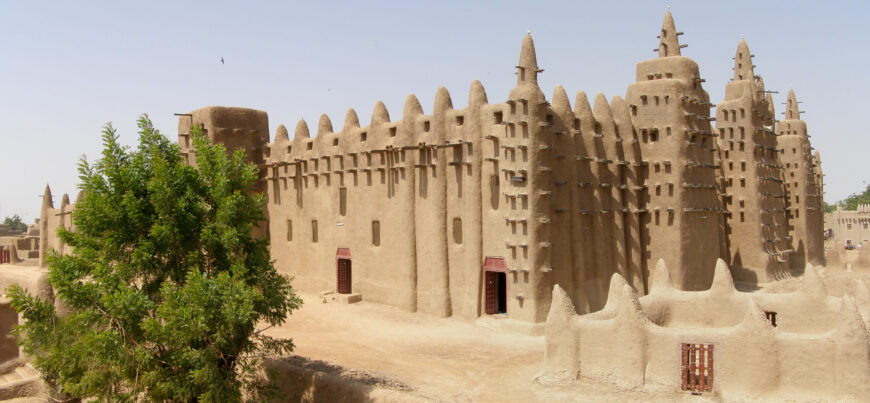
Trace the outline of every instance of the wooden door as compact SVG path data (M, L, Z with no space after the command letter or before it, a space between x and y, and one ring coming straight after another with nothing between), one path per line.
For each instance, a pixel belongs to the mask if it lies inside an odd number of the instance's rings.
M485 271L485 313L490 315L498 313L498 272Z
M351 283L352 285L352 273L351 260L347 259L337 259L337 288L339 294L350 294L352 291Z
M682 390L688 390L694 393L707 392L712 391L713 379L713 344L704 344L682 343L682 364L681 366Z

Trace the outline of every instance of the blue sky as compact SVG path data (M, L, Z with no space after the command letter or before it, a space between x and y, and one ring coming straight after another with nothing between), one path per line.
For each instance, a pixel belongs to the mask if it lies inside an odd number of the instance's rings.
M163 132L174 139L177 129L174 114L209 105L243 106L268 111L272 134L279 123L292 128L301 117L313 124L325 112L339 128L347 108L355 108L366 125L376 101L383 100L394 119L400 119L404 97L414 92L429 114L437 87L446 86L457 109L465 105L471 80L480 79L491 102L501 102L515 83L514 71L523 34L532 30L540 66L546 70L539 83L548 96L559 83L572 95L581 89L589 94L623 95L634 78L636 62L654 57L658 30L669 3L687 55L698 62L713 103L721 102L726 82L731 78L732 58L741 35L745 35L767 88L781 93L773 95L780 113L789 87L795 89L816 148L821 152L826 181L826 201L832 202L865 188L868 174L865 151L870 149L870 137L856 126L870 105L870 56L868 50L870 4L863 2L658 1L562 2L554 1L398 2L314 1L300 2L22 2L0 0L0 217L18 213L29 222L39 214L40 196L46 183L51 185L57 205L63 192L75 198L77 179L75 163L84 154L92 160L99 156L101 127L111 120L127 145L136 142L135 119L146 112Z

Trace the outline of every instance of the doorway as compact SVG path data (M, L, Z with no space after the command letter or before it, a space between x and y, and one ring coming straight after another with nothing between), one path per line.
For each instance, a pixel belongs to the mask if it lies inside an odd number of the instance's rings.
M338 259L337 266L337 288L339 294L350 294L352 291L351 285L352 281L352 276L351 259Z
M484 264L484 294L485 298L484 305L484 310L486 315L507 314L507 272L504 258L500 257L486 257Z
M336 255L336 269L337 291L340 294L352 294L352 262L349 248L338 248Z
M485 271L486 283L486 314L506 314L507 310L506 285L507 287L506 272Z

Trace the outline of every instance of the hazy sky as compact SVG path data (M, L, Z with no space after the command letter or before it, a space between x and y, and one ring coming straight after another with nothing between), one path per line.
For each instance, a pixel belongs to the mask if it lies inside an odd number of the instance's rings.
M272 135L278 123L292 128L301 117L315 126L320 114L327 113L338 129L348 108L355 108L365 126L376 101L383 100L394 119L400 119L405 95L415 92L428 114L439 85L450 90L455 108L465 107L470 81L480 79L491 102L502 102L515 83L515 68L523 35L531 29L540 66L546 70L539 82L548 97L557 83L565 86L570 98L580 89L593 98L596 93L624 96L627 86L634 81L636 62L655 57L656 38L667 4L671 4L678 31L685 31L683 54L698 62L713 104L721 101L733 68L732 58L741 35L745 35L767 89L780 91L774 95L779 114L789 88L794 88L815 146L821 152L828 203L867 187L870 138L858 126L870 109L870 45L870 7L867 2L742 1L530 2L497 1L379 2L196 2L174 1L120 2L0 1L0 217L18 213L29 222L38 216L44 184L50 183L57 207L64 192L75 198L77 181L76 162L84 153L92 161L99 156L101 126L112 121L126 144L136 143L135 119L146 112L169 138L177 137L176 114L209 105L243 106L268 111Z

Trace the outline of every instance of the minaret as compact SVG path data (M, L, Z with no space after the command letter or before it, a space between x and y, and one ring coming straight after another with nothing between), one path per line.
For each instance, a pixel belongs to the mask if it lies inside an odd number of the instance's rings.
M788 225L785 208L783 176L775 134L773 130L774 116L762 79L754 73L753 57L745 40L741 38L734 57L734 79L726 85L725 100L718 104L716 123L721 160L723 204L728 212L725 218L729 249L726 257L730 262L734 280L752 282L767 282L789 276L789 257L792 249L788 234Z
M661 258L665 260L675 285L684 290L705 290L711 285L716 258L720 255L719 232L721 208L718 195L714 165L715 143L709 121L709 96L702 86L697 63L681 55L679 42L672 15L669 11L665 16L659 37L658 58L637 63L636 83L628 87L626 99L638 135L645 174L645 194L640 197L646 200L641 217L642 239L648 252L642 262L644 273Z
M504 118L507 128L499 146L505 157L499 163L505 206L503 213L512 230L507 232L504 242L506 249L504 253L507 266L515 270L507 279L509 292L507 310L513 318L537 322L545 320L549 307L549 298L539 298L544 295L549 296L553 281L551 271L551 253L554 247L550 227L541 220L551 214L550 195L554 174L552 166L548 166L550 150L546 145L553 132L549 104L538 85L537 76L542 70L538 66L534 44L531 36L527 35L523 38L517 69L517 86L511 90L507 103L509 108ZM526 298L536 294L538 298Z
M785 168L785 176L787 196L787 207L791 230L789 232L794 250L791 267L793 272L801 273L806 264L819 265L824 263L823 233L824 229L823 219L822 194L817 180L822 176L816 169L806 124L800 117L801 112L793 90L790 90L786 102L785 119L777 122L776 129L782 150L782 162Z
M683 34L676 31L673 17L669 9L665 15L662 25L661 34L657 37L660 39L658 51L660 58L675 56L681 56L680 48L682 47L679 43L678 36Z

